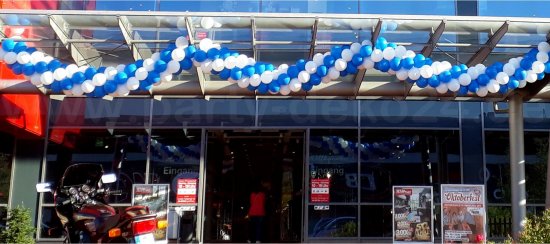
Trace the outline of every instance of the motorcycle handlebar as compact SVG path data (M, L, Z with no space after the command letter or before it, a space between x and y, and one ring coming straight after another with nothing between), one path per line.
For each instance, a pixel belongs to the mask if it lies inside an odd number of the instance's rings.
M114 191L109 191L109 194L112 195L122 195L123 193L123 191L121 190L112 190Z

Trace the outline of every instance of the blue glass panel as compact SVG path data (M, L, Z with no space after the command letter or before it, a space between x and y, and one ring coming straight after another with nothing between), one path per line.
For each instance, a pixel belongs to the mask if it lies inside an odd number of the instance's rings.
M163 99L160 101L154 101L153 106L153 126L243 126L254 126L255 114L255 100L233 99L214 99L210 100L196 99Z
M156 5L157 7L157 0L149 0L131 1L109 0L96 0L96 10L108 10L115 11L113 10L128 11L157 11Z
M406 127L447 127L456 128L459 126L458 113L458 102L428 101L405 101L375 100L369 100L365 101L361 101L361 127L395 127L399 128Z
M523 109L524 115L524 129L550 129L550 103L524 103ZM493 103L484 103L484 116L485 128L497 128L508 129L508 113L495 113L493 107Z
M513 1L504 1L482 0L478 0L478 7L480 16L502 16L525 17L550 17L550 13L548 10L548 2L546 1L535 0Z
M348 238L343 240L350 240L350 238L357 237L358 229L357 231L358 216L357 212L359 207L355 206L349 206L333 205L327 210L316 210L314 206L308 206L308 218L309 216L308 236L311 238ZM352 242L350 241L343 241L340 239L340 243L347 242Z
M470 184L483 184L484 180L483 167L483 139L480 133L483 133L481 117L481 104L478 102L460 102L461 110L461 134L462 142L461 140L463 171L463 183Z
M179 11L202 12L258 12L259 10L260 0L241 0L237 1L229 0L186 0L181 1L167 0L160 0L160 11Z
M305 127L326 126L338 127L345 126L357 126L357 101L339 100L262 100L259 101L259 109L258 113L259 121L259 126L307 126Z
M319 1L309 0L299 0L295 1L281 0L262 0L261 8L261 12L286 13L349 13L354 14L358 13L358 9L359 1L341 0L323 0Z
M360 5L360 13L377 14L402 14L425 15L455 15L456 11L455 1L446 0L444 1L430 0L432 1L395 1L373 0L361 0Z

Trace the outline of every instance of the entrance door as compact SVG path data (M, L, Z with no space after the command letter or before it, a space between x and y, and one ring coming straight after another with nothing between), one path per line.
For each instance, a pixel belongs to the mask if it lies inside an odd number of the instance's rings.
M260 188L266 195L265 207L266 213L260 228L261 242L300 242L302 233L302 195L304 156L304 131L281 130L271 131L216 130L208 132L206 167L204 242L246 242L254 239L255 229L251 228L251 219L247 217L250 204L250 195L255 187Z

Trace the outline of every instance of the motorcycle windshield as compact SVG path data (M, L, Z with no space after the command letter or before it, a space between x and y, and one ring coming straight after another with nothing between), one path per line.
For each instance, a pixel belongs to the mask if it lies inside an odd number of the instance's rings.
M86 184L90 185L94 185L98 183L101 178L103 174L103 170L101 164L76 164L70 166L66 169L61 182L61 186L68 186Z

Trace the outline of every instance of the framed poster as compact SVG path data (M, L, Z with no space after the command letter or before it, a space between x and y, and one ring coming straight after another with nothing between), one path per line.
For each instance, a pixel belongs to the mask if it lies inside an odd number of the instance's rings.
M132 199L132 205L134 206L139 205L144 206L148 206L151 214L156 214L157 221L163 221L167 223L168 213L169 189L169 184L133 184ZM167 243L167 228L157 229L154 234L155 241Z
M421 242L432 243L434 239L433 214L433 190L432 186L393 186L393 242Z
M181 204L192 204L197 203L197 189L198 179L180 178L181 179L177 179L176 203Z
M330 201L330 179L328 178L324 178L322 179L311 179L311 203L329 203Z
M485 214L486 214L484 185L455 185L441 184L441 207L442 243L474 243L484 240L486 235L485 224Z

